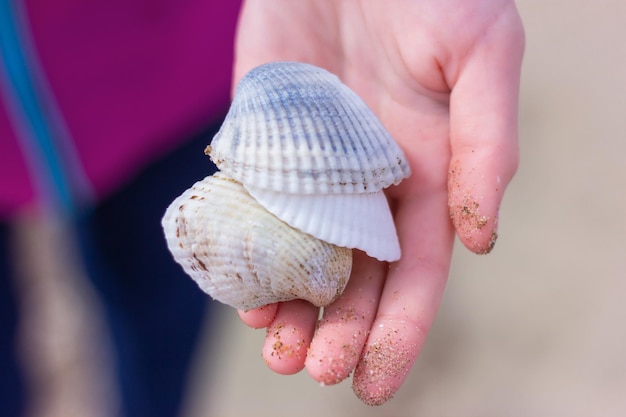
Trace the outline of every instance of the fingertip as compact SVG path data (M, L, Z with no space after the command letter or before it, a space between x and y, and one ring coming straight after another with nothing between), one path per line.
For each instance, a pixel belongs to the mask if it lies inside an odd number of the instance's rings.
M497 210L485 208L478 198L468 194L457 195L451 194L449 208L452 221L460 240L466 248L476 254L487 254L491 252L495 246L498 236L497 228L498 218Z
M323 335L320 333L316 334L313 343L310 348L305 364L307 371L312 378L324 385L334 385L339 383L349 377L354 370L360 356L368 331L357 325L348 329L346 328L338 329L334 326L323 329ZM350 336L346 336L349 332Z
M276 315L278 307L278 304L274 303L275 304L270 304L251 310L246 311L240 310L238 312L239 316L243 323L250 327L255 329L264 328L270 325L274 319Z
M362 357L355 370L352 387L356 396L367 405L381 405L391 399L404 382L410 371L423 344L423 339L420 332L410 328L403 323L381 322L372 331Z
M501 159L498 164L488 160L482 161L474 156L455 160L450 167L448 181L448 203L450 217L459 238L466 248L477 254L489 254L493 249L498 237L498 225L500 204L505 190L515 171L514 164L503 164Z
M309 303L299 300L281 303L274 320L267 329L266 339L262 351L262 355L268 367L275 372L285 375L295 374L303 369L310 343L312 338L317 317L317 309Z
M284 375L289 375L297 373L303 369L309 341L302 337L294 328L283 323L276 323L268 327L266 340L262 350L262 355L267 366L274 372Z

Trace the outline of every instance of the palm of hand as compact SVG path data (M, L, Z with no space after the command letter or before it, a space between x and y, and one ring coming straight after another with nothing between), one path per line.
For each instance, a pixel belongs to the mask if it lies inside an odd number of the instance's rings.
M355 1L325 2L249 2L244 7L238 35L235 74L235 82L254 66L271 61L301 61L323 67L336 74L368 103L403 149L412 167L412 176L388 192L403 252L401 260L389 266L356 252L352 276L343 297L326 308L316 330L318 311L314 306L298 300L239 313L243 321L253 327L269 327L262 354L270 368L279 373L295 373L306 367L313 378L325 384L339 383L354 371L353 388L358 397L368 404L382 404L400 387L422 346L442 296L448 274L455 228L462 242L473 252L488 253L495 242L498 206L505 188L517 166L517 103L520 65L523 48L523 32L513 2L493 0L467 2L462 0L450 2L422 1L407 2Z

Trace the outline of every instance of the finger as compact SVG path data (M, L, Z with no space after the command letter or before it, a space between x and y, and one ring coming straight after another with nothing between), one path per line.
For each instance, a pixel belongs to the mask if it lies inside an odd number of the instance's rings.
M273 321L268 328L265 342L262 351L262 355L268 367L278 373L287 375L296 373L303 369L308 349L311 342L319 312L318 308L303 300L294 300L279 304L277 313Z
M422 347L441 300L447 279L453 243L453 229L447 213L447 197L445 188L439 192L426 196L413 195L396 210L396 219L403 254L401 259L390 267L385 284L378 311L361 358L354 373L353 390L361 400L370 405L379 405L390 399L404 381Z
M497 238L498 211L504 191L516 171L518 163L518 106L520 71L524 40L520 21L515 12L500 18L475 47L467 58L452 89L450 105L450 135L452 156L449 171L449 202L450 214L460 239L468 249L476 253L487 253L491 251Z
M337 36L333 34L334 28L328 23L337 20L332 14L332 7L321 7L315 2L268 2L246 1L242 7L239 19L235 47L235 56L233 78L233 87L249 71L256 66L271 61L289 61L306 62L319 65L323 62L330 63L337 61L335 49L331 42L325 42L323 47L316 47L321 37L336 40ZM302 48L304 39L307 46Z
M278 308L278 303L273 303L275 304L270 304L247 311L241 310L237 311L242 322L248 326L255 329L263 328L269 326L274 319Z
M326 385L339 383L350 375L356 366L373 320L375 316L385 275L388 268L387 264L378 261L359 251L354 251L353 269L348 285L340 298L324 309L324 313L310 347L305 364L308 372L316 380Z

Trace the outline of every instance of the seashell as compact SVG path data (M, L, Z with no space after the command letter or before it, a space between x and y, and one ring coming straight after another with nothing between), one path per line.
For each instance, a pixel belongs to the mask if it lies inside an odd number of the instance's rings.
M403 153L379 120L360 97L329 72L311 65L300 63L274 62L257 67L244 76L239 84L229 111L220 129L213 139L207 153L220 170L248 187L298 194L359 193L379 191L408 177L410 170Z
M400 258L400 249L395 227L386 197L383 192L344 195L338 194L287 194L250 188L249 193L269 211L293 227L310 234L322 240L341 246L363 250L369 255L383 261L394 261Z
M329 244L291 227L263 208L245 190L241 184L220 173L216 173L195 184L176 199L167 210L162 222L169 248L188 275L197 282L201 289L216 299L239 309L247 310L271 303L299 298L321 307L329 304L342 293L348 280L352 264L352 254L350 249Z
M278 62L263 65L252 70L239 83L230 109L221 128L205 151L222 172L198 182L174 201L167 210L162 222L168 245L175 259L203 290L218 300L241 309L249 309L271 303L297 298L305 299L319 306L325 306L341 294L347 282L351 267L351 249L359 249L382 261L393 261L400 258L400 248L394 223L383 189L398 183L411 174L404 154L381 123L362 100L335 76L321 68L301 63Z
M328 71L304 63L275 62L255 68L242 78L225 121L207 149L208 154L220 170L238 181L267 209L291 225L328 242L363 250L369 255L383 261L394 261L400 258L400 248L389 208L380 208L384 198L383 189L399 182L410 175L410 168L402 151L379 120L359 96ZM344 227L346 216L357 206L363 207L361 217L353 216L351 227ZM303 196L322 196L323 202L312 204L314 197ZM324 206L324 217L320 216L316 206ZM379 193L375 198L370 193Z

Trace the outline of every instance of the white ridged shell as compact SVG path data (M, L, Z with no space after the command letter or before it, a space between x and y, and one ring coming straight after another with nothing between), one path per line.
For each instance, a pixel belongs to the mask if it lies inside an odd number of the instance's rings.
M328 71L308 64L287 62L274 62L257 67L244 76L238 86L229 112L220 130L206 150L221 171L240 182L268 210L292 226L335 245L357 248L382 261L394 261L400 258L400 249L392 217L381 190L398 183L410 175L410 168L403 153L382 124L359 96Z
M247 310L268 304L297 298L307 300L318 306L325 306L338 297L343 291L348 280L352 264L351 250L326 243L291 227L268 212L251 197L239 183L222 174L218 173L198 182L176 199L168 208L162 222L169 249L176 260L204 291L216 299L239 309Z
M375 192L399 182L411 173L403 153L382 124L360 97L346 86L334 75L323 69L303 63L275 62L257 67L244 76L240 82L226 119L208 149L209 156L223 172L249 187L298 194Z
M382 261L394 261L400 258L400 248L395 227L385 194L381 191L373 193L345 194L292 194L249 188L249 193L270 212L292 226L325 241L340 246L351 248L357 248Z

